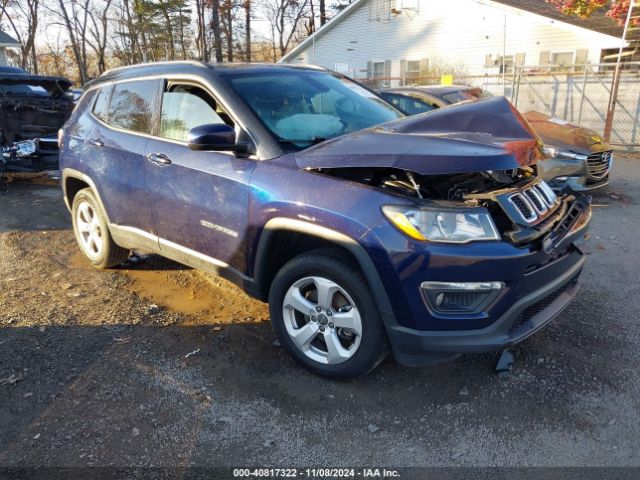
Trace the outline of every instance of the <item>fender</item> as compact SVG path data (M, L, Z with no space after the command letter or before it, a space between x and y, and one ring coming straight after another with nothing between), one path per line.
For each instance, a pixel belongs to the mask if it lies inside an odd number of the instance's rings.
M386 327L397 324L388 296L373 262L364 247L354 239L342 233L323 226L300 220L283 217L271 218L264 226L260 236L254 262L254 278L258 286L263 284L264 278L264 261L268 255L270 244L275 233L279 231L289 231L317 237L331 242L349 251L355 258L368 283Z
M63 191L64 202L70 212L72 207L69 201L66 189L66 180L69 178L73 178L82 181L88 185L96 196L102 213L108 224L111 224L109 217L107 213L100 195L100 193L92 179L85 174L77 170L70 168L64 168L62 174L62 178L61 182Z

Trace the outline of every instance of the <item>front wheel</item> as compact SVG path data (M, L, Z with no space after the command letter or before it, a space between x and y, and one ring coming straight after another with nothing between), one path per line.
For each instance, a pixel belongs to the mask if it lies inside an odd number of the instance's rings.
M369 372L383 360L387 352L386 333L367 283L359 270L332 251L322 250L301 255L288 262L277 274L270 289L269 302L272 324L280 342L301 365L317 374L333 377L355 377Z

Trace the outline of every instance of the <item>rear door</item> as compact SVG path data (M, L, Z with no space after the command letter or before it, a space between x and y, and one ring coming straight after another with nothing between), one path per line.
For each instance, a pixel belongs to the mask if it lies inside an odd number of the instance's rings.
M179 250L184 253L186 249L218 261L217 266L231 265L234 269L242 271L245 266L245 248L244 241L248 218L249 180L255 165L255 160L237 157L233 152L197 151L189 149L187 142L188 131L195 126L213 123L227 123L237 129L232 118L204 84L174 80L166 82L163 89L160 119L154 136L147 145L146 154L150 165L147 180L156 228L161 241L160 250Z
M156 79L121 82L100 91L93 108L93 114L97 121L87 140L87 164L93 171L91 176L98 185L102 200L112 223L154 234L154 227L147 189L147 171L150 166L145 156L145 152L157 110L162 81Z

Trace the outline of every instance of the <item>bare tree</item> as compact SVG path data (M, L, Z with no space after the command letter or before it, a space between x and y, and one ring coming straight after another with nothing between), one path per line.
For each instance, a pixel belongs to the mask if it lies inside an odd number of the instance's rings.
M210 26L213 33L214 41L215 58L217 62L223 62L222 37L221 33L220 10L220 0L207 0L210 7L212 11L211 15L211 19Z
M104 0L104 4L98 9L93 8L88 12L91 22L89 26L89 33L91 37L87 42L95 53L97 58L98 75L102 73L106 70L106 58L105 60L108 38L109 22L108 13L112 4L113 0Z
M207 5L207 0L195 0L197 27L196 44L199 54L199 58L203 61L209 61L208 31L207 24L207 15L206 11Z
M38 68L35 40L38 27L39 16L39 8L40 4L39 0L3 0L0 4L0 18L6 18L16 38L20 44L20 60L22 68L26 68L30 61L32 71L37 74Z
M304 21L308 16L310 8L310 0L261 0L261 10L270 24L272 29L272 38L274 55L283 56L300 36L303 29L304 31Z
M245 13L245 61L251 62L251 0L244 0L243 6Z

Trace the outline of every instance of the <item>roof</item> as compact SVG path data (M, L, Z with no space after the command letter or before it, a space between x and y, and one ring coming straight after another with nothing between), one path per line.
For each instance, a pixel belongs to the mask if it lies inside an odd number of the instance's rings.
M0 46L4 47L11 46L19 46L20 44L19 42L4 32L0 30Z
M589 18L583 18L576 16L569 16L564 14L551 4L541 0L492 0L492 1L533 13L549 18L608 35L620 38L623 33L623 27L619 26L615 21L605 16L605 9L595 13Z
M569 16L565 15L550 4L543 0L489 0L485 3L496 3L546 17L554 20L618 38L622 38L623 28L617 25L615 21L605 16L604 12L597 12L587 19L585 19L575 16ZM282 57L278 62L282 62L294 56L316 37L322 35L339 23L360 5L371 0L353 0L349 5L320 28L313 34L307 37L299 44Z

